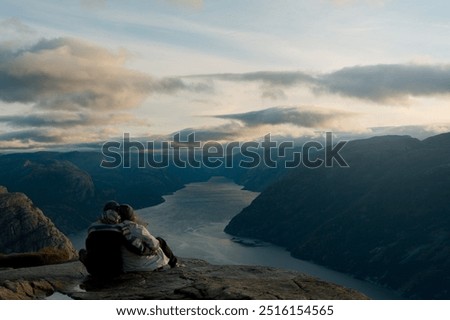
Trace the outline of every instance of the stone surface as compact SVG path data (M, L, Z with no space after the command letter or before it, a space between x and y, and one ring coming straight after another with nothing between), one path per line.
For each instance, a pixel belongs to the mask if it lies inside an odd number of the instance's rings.
M0 299L41 299L55 292L60 292L74 299L178 299L294 299L367 299L367 297L359 292L320 280L301 273L266 267L251 266L211 265L204 261L193 259L183 259L184 266L177 268L160 271L151 272L129 273L112 280L96 280L88 276L82 264L78 261L55 265L0 271Z
M72 244L68 238L58 230L50 219L44 215L42 211L36 207L28 197L22 193L11 193L7 192L6 188L0 188L0 230L2 230L0 236L0 266L6 266L2 262L13 259L17 261L23 258L24 260L37 258L36 252L41 252L43 257L60 260L69 260L76 257L76 252ZM25 256L15 255L11 256L14 253L35 253Z

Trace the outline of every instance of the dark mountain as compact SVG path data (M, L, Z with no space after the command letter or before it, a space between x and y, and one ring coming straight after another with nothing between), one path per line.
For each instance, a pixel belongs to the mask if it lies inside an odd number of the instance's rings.
M287 172L291 170L286 168L286 162L290 161L294 158L293 153L301 151L300 145L305 141L296 141L296 148L286 149L285 154L280 155L280 149L273 147L270 153L270 160L265 160L266 156L262 148L252 150L252 156L246 156L238 152L232 155L228 155L224 160L224 164L220 167L210 171L212 175L224 176L232 180L237 184L244 186L244 189L258 192L262 191L283 176ZM277 141L278 144L283 141ZM269 161L272 163L268 165Z
M100 153L92 152L71 152L65 153L49 152L13 154L0 156L0 184L5 185L10 191L26 193L64 233L68 234L85 228L98 217L104 203L111 199L130 204L136 209L150 206L163 202L162 196L173 192L181 188L188 182L207 180L211 175L205 171L188 168L182 169L176 168L137 168L137 160L133 158L134 164L129 168L120 167L112 169L104 168L100 166L103 157Z
M246 208L230 222L225 231L234 235L257 238L284 246L296 257L314 262L389 286L412 298L450 299L450 210L450 134L444 134L421 141L407 136L387 136L349 142L341 152L350 167L345 169L340 167L309 169L301 167L291 172L267 188Z
M20 155L4 156L0 157L0 165L2 169L0 173L0 183L6 186L10 191L17 192L22 192L28 195L63 232L68 233L72 232L78 228L86 227L96 217L98 210L96 207L94 184L89 174L68 161L43 158L40 155L35 157L32 153Z
M57 156L61 159L67 160L73 163L90 174L94 183L97 193L98 198L103 202L109 199L116 199L117 201L130 204L137 209L157 204L164 201L162 195L169 194L183 187L183 185L178 178L170 176L167 171L149 168L137 168L137 162L129 168L104 168L100 166L103 157L101 153L89 152L71 152L67 153L61 153Z

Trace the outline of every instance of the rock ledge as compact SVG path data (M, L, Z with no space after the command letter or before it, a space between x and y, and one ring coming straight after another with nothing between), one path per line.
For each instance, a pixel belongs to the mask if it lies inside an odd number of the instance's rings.
M133 273L125 274L113 280L105 281L96 280L89 277L81 263L77 261L55 265L18 269L13 269L0 271L0 299L42 299L57 291L75 299L111 299L115 300L154 299L211 299L255 299L259 300L286 299L304 300L309 299L322 299L326 300L337 299L368 299L366 296L354 290L323 281L301 273L266 267L256 266L212 265L202 260L190 259L183 259L183 267L161 271Z

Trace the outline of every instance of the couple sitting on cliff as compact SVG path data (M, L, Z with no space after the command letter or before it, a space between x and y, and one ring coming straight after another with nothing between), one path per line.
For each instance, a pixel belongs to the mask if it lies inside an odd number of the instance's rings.
M146 271L160 270L167 266L172 268L177 266L177 259L172 252L163 238L155 238L137 218L132 207L128 205L120 205L114 201L109 201L104 207L102 215L99 221L92 224L88 230L88 235L86 239L86 249L81 249L79 253L80 260L85 266L88 272L95 277L107 278L117 276L125 272Z

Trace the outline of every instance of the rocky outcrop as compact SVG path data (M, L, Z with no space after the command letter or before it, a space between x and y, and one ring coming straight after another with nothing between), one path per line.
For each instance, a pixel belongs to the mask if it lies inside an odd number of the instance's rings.
M301 299L368 299L364 294L299 273L266 267L254 266L229 266L211 265L202 260L188 259L183 259L184 266L162 271L133 273L125 274L113 280L101 281L90 278L80 262L73 262L56 265L12 270L0 271L0 299L41 299L57 291L75 299L222 299Z
M0 187L0 229L2 232L0 235L0 266L17 267L23 266L53 263L70 260L76 257L76 252L72 244L68 238L58 230L50 219L44 215L42 211L36 207L28 197L21 193L9 193L6 188Z

